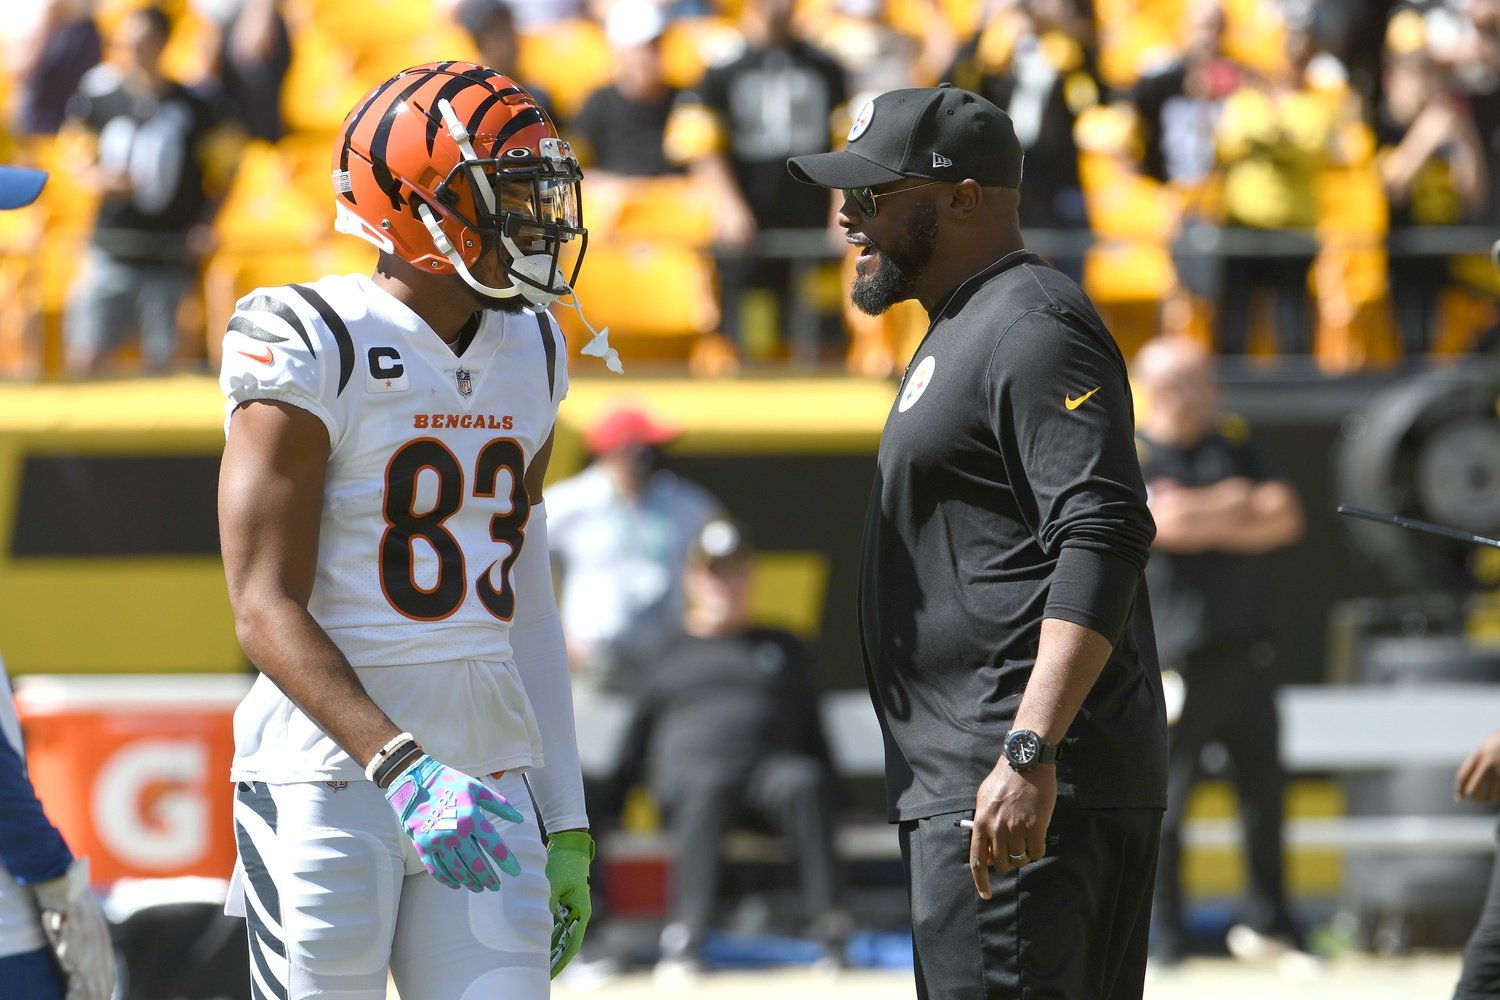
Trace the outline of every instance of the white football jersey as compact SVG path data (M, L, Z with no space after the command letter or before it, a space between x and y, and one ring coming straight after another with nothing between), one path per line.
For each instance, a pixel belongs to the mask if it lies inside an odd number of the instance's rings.
M234 434L233 414L240 404L255 399L281 400L314 413L327 427L330 446L316 575L308 610L359 673L372 697L437 758L457 768L494 770L540 762L534 720L510 660L509 625L521 600L511 585L512 566L524 546L530 506L524 487L525 469L552 432L558 405L568 389L565 344L550 315L484 311L478 324L450 348L418 316L365 275L344 275L299 285L257 289L240 300L224 339L221 386L226 396L226 435ZM360 771L263 676L236 714L236 779L308 780ZM419 733L428 713L443 718ZM460 660L474 677L453 676Z

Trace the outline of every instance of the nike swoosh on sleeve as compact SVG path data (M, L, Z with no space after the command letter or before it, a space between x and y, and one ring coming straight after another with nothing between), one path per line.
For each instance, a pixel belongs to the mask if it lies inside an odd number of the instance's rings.
M1077 409L1083 403L1100 390L1103 386L1098 386L1079 397L1075 398L1070 395L1065 395L1065 407L1070 411Z

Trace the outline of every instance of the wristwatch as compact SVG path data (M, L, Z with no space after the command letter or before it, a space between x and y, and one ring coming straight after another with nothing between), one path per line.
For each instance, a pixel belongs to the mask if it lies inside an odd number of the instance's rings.
M1051 765L1057 761L1059 746L1054 744L1048 744L1034 731L1022 729L1008 731L1004 738L1004 756L1012 768L1018 772L1025 772L1041 766Z

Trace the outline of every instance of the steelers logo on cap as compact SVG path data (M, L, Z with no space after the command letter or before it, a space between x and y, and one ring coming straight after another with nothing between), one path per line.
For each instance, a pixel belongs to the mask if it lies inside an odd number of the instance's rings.
M873 99L866 102L861 109L854 121L847 136L848 141L853 142L862 136L868 128L874 115L875 107Z

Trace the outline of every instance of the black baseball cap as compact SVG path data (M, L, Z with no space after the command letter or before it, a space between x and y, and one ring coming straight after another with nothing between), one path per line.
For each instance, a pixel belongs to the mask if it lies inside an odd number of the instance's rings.
M841 150L789 158L788 169L798 181L836 189L881 185L909 176L955 182L969 177L983 186L1020 187L1024 154L1009 116L995 104L972 92L944 84L936 87L895 90L877 96L863 106L850 129L847 146Z

